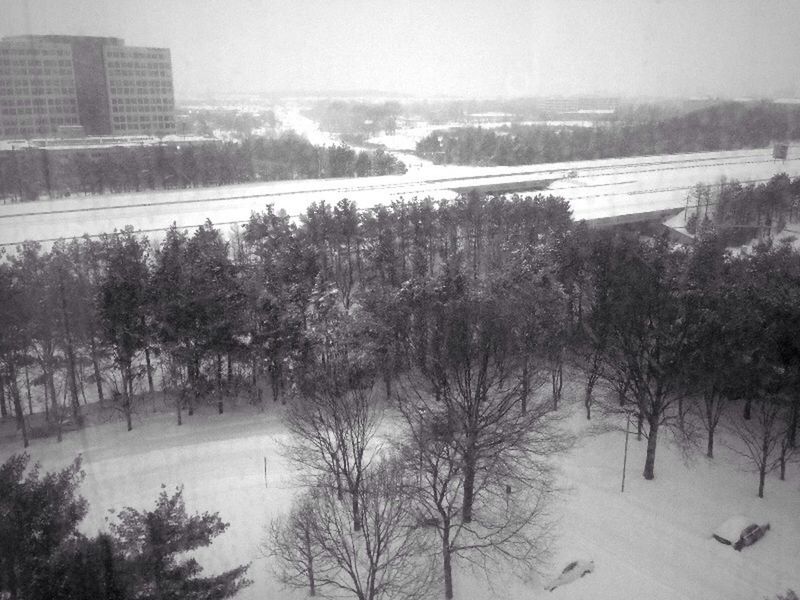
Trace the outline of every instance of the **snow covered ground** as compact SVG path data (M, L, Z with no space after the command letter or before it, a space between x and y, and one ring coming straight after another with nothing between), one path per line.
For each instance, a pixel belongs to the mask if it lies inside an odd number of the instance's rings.
M624 433L616 431L592 436L578 407L567 425L582 436L580 444L560 460L562 496L557 503L558 533L551 567L541 579L530 574L522 579L499 577L490 582L470 573L457 572L455 597L468 600L548 598L578 600L761 600L789 588L800 589L800 474L796 465L783 482L769 476L764 500L756 498L756 475L744 471L722 443L717 443L718 457L712 462L698 455L687 465L680 451L662 440L656 461L656 479L648 483L640 476L646 444L631 440L625 493L620 493ZM163 482L170 488L183 483L188 510L218 511L231 528L197 555L209 573L253 561L249 574L255 584L240 594L241 599L302 598L302 594L283 591L270 574L268 561L259 555L258 546L268 521L287 509L295 492L292 475L277 449L283 434L278 407L270 404L262 414L246 404L219 416L209 408L190 418L178 429L171 414L144 409L128 434L122 422L112 422L67 435L61 445L52 440L34 440L29 452L49 471L65 465L81 452L87 477L81 491L92 507L82 529L89 534L104 526L109 509L152 507ZM755 545L738 552L711 539L713 529L734 514L747 514L772 525L770 532ZM595 572L551 593L542 586L574 559L594 560ZM19 449L20 444L9 440L14 424L7 422L0 427L0 461ZM265 486L264 457L268 472Z

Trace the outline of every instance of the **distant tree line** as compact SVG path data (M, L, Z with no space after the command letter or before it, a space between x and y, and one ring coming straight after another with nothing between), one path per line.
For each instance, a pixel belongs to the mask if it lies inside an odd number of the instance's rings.
M381 150L357 152L346 146L316 147L297 134L287 133L276 139L259 137L247 138L239 142L180 143L176 142L153 145L108 147L100 151L27 149L0 151L0 200L14 202L69 196L218 186L257 181L371 176L405 173L405 164Z
M800 176L792 179L785 174L777 174L765 183L741 183L735 180L724 180L715 185L707 184L699 184L692 189L687 198L688 215L686 226L688 231L694 234L701 228L712 224L720 237L729 245L736 245L744 243L753 238L760 238L781 232L791 223L796 223L800 218Z
M374 135L383 131L392 133L396 126L396 119L402 111L401 105L397 102L370 103L357 101L334 100L316 103L307 113L320 124L321 129L332 132L368 136Z
M216 130L240 139L252 136L255 130L262 128L271 133L276 128L277 122L273 110L250 111L238 109L208 108L179 108L177 118L177 131L181 134L189 133L206 136L213 136Z
M648 155L766 147L772 140L800 140L800 108L793 105L762 103L727 103L664 118L658 110L651 119L640 111L633 113L635 117L629 120L617 120L590 127L514 126L502 131L470 127L434 132L417 143L417 152L439 163L471 165L516 165Z

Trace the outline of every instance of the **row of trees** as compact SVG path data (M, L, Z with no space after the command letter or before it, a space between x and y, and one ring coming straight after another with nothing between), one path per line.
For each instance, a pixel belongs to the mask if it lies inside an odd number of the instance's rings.
M3 508L3 518L0 522L0 594L13 600L132 600L136 598L217 600L232 597L251 582L244 577L249 565L241 565L212 577L201 577L203 567L186 553L209 544L229 526L215 513L187 514L181 487L170 495L163 489L153 509L142 511L127 507L118 513L108 532L89 537L79 532L78 527L88 512L88 503L77 493L84 476L79 458L63 470L42 475L37 464L30 468L28 455L11 456L0 468L0 504Z
M390 398L402 376L436 376L434 394L440 400L457 383L443 379L447 364L438 353L444 343L466 346L471 337L442 339L449 311L473 317L477 331L499 332L490 349L504 357L487 356L484 370L498 362L498 373L482 375L482 386L497 380L524 413L535 389L548 384L553 408L560 404L566 367L585 371L587 417L595 396L615 395L617 410L632 416L650 445L644 475L653 478L657 440L664 427L685 433L699 405L699 392L713 374L726 372L724 399L745 399L750 407L783 406L793 448L797 424L796 347L776 334L794 331L797 253L789 248L762 247L752 255L729 256L708 226L690 250L619 234L591 232L571 221L567 204L558 198L484 198L472 193L453 202L411 201L360 211L350 202L314 204L298 222L267 210L233 233L229 244L209 222L190 236L173 228L156 249L127 230L100 239L57 243L48 254L29 244L0 268L3 326L0 342L5 390L25 434L22 389L41 387L46 413L57 430L65 419L80 426L80 401L88 381L104 400L109 388L131 429L136 389L155 390L155 381L174 395L178 423L203 398L212 398L221 413L226 390L244 376L253 384L268 379L274 400L308 396L308 373L334 360L335 341L350 340L341 352L381 380ZM703 357L738 348L723 364L710 361L704 373L693 372ZM730 338L702 329L721 322ZM725 299L708 305L725 289ZM757 348L756 361L744 349Z
M368 103L353 101L334 100L316 103L307 112L311 118L318 122L323 130L332 132L369 137L382 131L393 134L396 126L396 120L402 111L401 105L393 101L378 103Z
M0 151L0 200L15 202L77 195L129 192L162 189L180 189L217 186L256 181L341 177L357 177L405 173L405 166L392 155L381 151L356 151L344 145L320 147L293 133L286 133L277 138L249 137L237 142L173 142L154 145L108 147L100 151L60 151L32 148Z
M715 185L699 184L693 189L687 198L687 230L693 234L710 222L722 238L731 245L745 243L755 237L762 238L783 231L789 223L794 223L800 220L800 177L790 178L785 174L777 174L765 183L751 183L743 184L735 180L728 181L724 180Z
M650 121L615 121L588 127L513 126L505 132L472 127L433 132L417 144L417 152L445 164L472 164L515 165L647 155L766 147L774 140L800 140L800 108L764 102L756 104L726 103L683 114Z
M600 381L618 394L619 405L603 407L632 418L648 441L644 478L653 478L656 447L659 433L666 428L691 441L695 423L706 431L707 456L713 459L715 432L722 421L738 434L733 449L743 454L759 471L758 495L763 497L766 474L779 467L782 480L785 476L786 465L795 448L798 424L800 372L797 365L800 349L794 338L799 316L797 301L800 296L800 254L789 245L759 245L752 254L730 254L713 231L703 230L692 248L670 248L664 240L651 245L623 239L604 240L594 251L603 257L593 265L593 301L579 350L587 377L585 404L589 415L594 383ZM726 412L735 400L744 400L744 412L741 418L730 415L723 421Z

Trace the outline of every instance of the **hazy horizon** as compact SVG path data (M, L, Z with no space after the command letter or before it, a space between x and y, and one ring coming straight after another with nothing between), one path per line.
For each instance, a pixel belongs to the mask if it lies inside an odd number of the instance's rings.
M127 45L171 48L176 98L245 94L277 94L290 91L334 95L361 90L366 95L426 97L507 97L587 94L626 97L800 97L800 73L795 64L800 52L800 38L792 30L800 20L800 1L776 0L766 3L754 0L708 1L613 0L593 2L574 0L510 0L500 3L477 0L422 2L296 0L292 2L164 0L0 0L0 36L31 34L98 35L124 38Z

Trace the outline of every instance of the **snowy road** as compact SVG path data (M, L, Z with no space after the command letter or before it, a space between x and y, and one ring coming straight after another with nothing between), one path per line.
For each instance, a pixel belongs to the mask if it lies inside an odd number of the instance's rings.
M241 223L270 203L292 215L301 214L311 202L325 200L334 203L346 196L363 208L388 203L400 198L431 196L435 199L455 197L454 189L513 185L521 189L536 189L537 182L553 182L549 191L568 199L576 219L601 220L632 214L676 209L684 206L688 190L698 182L715 183L722 177L744 181L763 181L778 173L785 172L792 176L800 175L800 158L795 151L788 160L773 160L769 149L586 161L515 167L483 167L429 166L401 176L372 177L351 179L289 181L254 183L211 188L103 195L0 206L0 246L12 247L24 240L49 241L88 234L97 235L130 225L140 232L161 232L175 222L179 227L194 228L208 219L218 225Z

